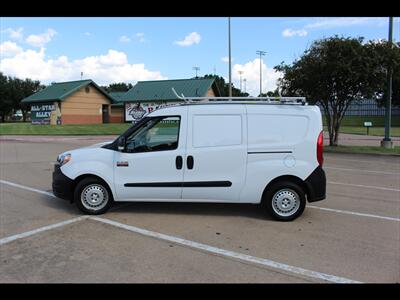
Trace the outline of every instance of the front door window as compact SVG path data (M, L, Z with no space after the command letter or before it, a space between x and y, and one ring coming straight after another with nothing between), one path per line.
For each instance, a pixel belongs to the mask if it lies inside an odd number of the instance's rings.
M145 152L162 151L174 150L177 149L178 145L180 122L180 117L177 117L156 117L149 120L127 138L126 147L126 152L131 153Z

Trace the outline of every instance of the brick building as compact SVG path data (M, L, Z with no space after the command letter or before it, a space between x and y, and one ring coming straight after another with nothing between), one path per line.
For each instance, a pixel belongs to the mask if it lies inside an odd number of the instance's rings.
M42 90L20 101L31 106L31 116L32 124L86 124L117 123L122 122L123 118L123 111L121 107L117 105L117 100L107 93L91 80L82 80L66 82L54 83Z
M32 124L89 124L112 123L119 123L136 121L152 111L164 106L176 104L183 101L175 96L172 90L173 87L179 95L183 94L187 97L206 97L221 96L213 78L195 78L193 79L161 80L155 81L139 81L133 88L126 92L114 92L108 93L91 80L85 80L55 83L21 101L31 106L31 116Z

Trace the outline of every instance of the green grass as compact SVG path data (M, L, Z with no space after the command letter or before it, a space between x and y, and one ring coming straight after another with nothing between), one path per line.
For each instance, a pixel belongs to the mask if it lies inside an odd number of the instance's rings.
M367 116L345 116L342 121L341 126L358 126L363 127L364 122L368 122L369 121L373 123L373 126L380 127L384 127L385 123L384 117L382 116L375 116L371 117ZM392 126L395 127L400 127L400 117L398 116L392 116ZM324 125L326 125L326 121L324 117L323 120Z
M397 146L393 149L388 149L377 146L335 146L337 147L331 146L324 146L324 152L348 153L360 153L381 154L396 154L400 155L400 147L398 146Z
M104 124L82 125L33 125L30 123L0 123L0 135L119 135L132 125L130 123L114 124ZM366 128L361 126L342 126L339 132L354 134L366 134ZM371 127L369 133L371 135L380 136L384 136L384 127ZM392 127L391 136L396 137L400 137L400 127ZM165 124L166 127L174 125Z
M0 123L0 135L119 135L132 125L130 123L114 124L102 124L80 125L33 125L30 123Z
M341 126L340 131L340 133L356 134L365 135L367 134L367 128L360 126ZM369 135L374 136L384 136L384 127L371 127L369 130ZM391 136L394 137L399 137L400 135L400 127L392 127L391 130ZM327 131L327 127L325 125L323 130Z

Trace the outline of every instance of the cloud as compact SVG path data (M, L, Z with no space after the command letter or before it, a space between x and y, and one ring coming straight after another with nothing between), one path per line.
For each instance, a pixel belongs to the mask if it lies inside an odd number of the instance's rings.
M282 33L282 36L287 37L292 37L297 36L302 37L307 35L310 31L315 30L325 30L335 28L357 26L380 26L387 25L387 18L379 17L324 17L320 18L314 18L314 22L310 22L299 29L286 28Z
M174 44L176 44L180 46L190 46L194 44L198 44L200 43L201 37L197 32L193 32L189 34L184 38L185 39L179 41L175 41Z
M7 33L11 39L16 40L22 40L23 36L22 32L23 30L23 28L21 27L17 29L8 28L2 31Z
M35 80L39 80L45 84L53 82L62 81L76 80L80 78L80 72L83 72L83 77L92 79L97 83L101 85L118 82L133 82L141 80L158 80L167 79L167 77L161 75L160 71L151 71L145 68L145 64L129 64L127 55L123 52L110 49L105 55L90 56L79 59L71 60L66 56L60 56L54 59L48 59L45 53L46 49L42 47L39 51L28 49L21 52L10 58L2 58L0 64L0 69L4 74L21 78L30 78Z
M224 62L229 63L229 57L227 56L223 57L220 59ZM234 59L235 58L231 57L231 61L234 61Z
M257 58L252 61L250 61L244 64L234 64L232 72L232 82L234 83L235 87L240 88L240 76L238 71L243 71L242 76L242 80L246 78L246 92L253 96L259 96L260 64L260 60L261 59ZM274 91L277 87L277 79L283 76L280 72L276 72L273 68L269 68L263 61L262 66L262 89L263 93L270 91ZM242 89L244 92L244 84L242 81Z
M131 41L132 40L128 37L124 35L120 37L119 40L120 42L127 43Z
M45 33L37 35L29 35L27 39L26 38L26 43L27 43L32 46L38 47L42 47L46 44L51 41L51 40L57 33L56 31L52 29L48 29Z
M0 44L0 57L12 57L22 52L24 50L15 43L10 41L6 41Z
M287 37L300 36L300 37L305 36L309 33L305 30L304 29L296 30L295 30L288 28L282 32L282 36Z
M136 33L136 35L135 35L139 42L141 43L145 42L145 37L144 39L145 34L143 33Z
M364 25L376 25L380 26L388 23L387 18L375 17L329 17L331 18L325 17L327 18L319 18L318 21L305 25L304 28L309 29L328 29L340 27L346 27Z
M86 36L90 36L92 34L89 32L85 32L84 35Z

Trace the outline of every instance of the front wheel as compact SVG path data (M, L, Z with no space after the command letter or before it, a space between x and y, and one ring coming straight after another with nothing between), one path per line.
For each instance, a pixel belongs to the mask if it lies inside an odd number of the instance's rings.
M277 182L270 187L263 195L263 205L267 211L274 219L282 221L290 221L295 219L300 216L303 212L305 208L306 200L305 193L301 187L294 183L290 182Z
M98 179L93 177L88 177L79 182L75 189L74 199L79 209L86 214L94 215L103 214L109 209L112 204L112 195L105 183Z

